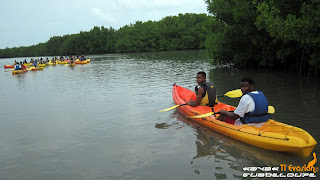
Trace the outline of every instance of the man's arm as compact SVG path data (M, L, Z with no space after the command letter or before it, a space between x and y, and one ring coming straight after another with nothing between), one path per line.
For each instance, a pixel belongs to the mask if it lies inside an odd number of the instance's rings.
M226 110L221 110L219 111L221 115L223 115L232 119L233 120L235 120L241 117L243 117L248 110L249 102L251 97L248 95L244 95L240 100L240 101L237 107L234 112L224 111Z
M230 119L235 120L241 117L233 112L231 112L224 110L220 110L219 113L223 116L229 117Z
M187 104L193 107L199 106L200 103L202 99L202 97L204 93L204 89L201 87L198 89L196 101L189 100L191 101L187 102Z

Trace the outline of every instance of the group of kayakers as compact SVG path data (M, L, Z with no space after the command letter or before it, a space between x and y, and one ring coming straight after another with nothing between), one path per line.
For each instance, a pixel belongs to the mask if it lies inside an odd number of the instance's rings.
M240 125L245 124L253 126L260 127L264 124L269 120L268 109L268 102L266 98L262 92L255 89L255 83L253 79L249 77L244 77L246 78L241 79L240 85L243 95L236 109L232 112L224 110L220 110L218 113L221 115L216 118L219 120L231 122L235 125ZM211 82L206 82L206 72L198 72L196 77L198 85L195 89L196 95L196 100L194 101L190 100L187 104L194 107L199 106L207 106L212 107L217 104L217 95L215 85Z
M72 56L66 57L60 56L60 58L54 57L50 60L47 57L46 59L42 57L42 58L33 59L33 57L30 61L30 62L33 66L37 67L38 64L45 64L50 62L50 61L55 64L57 61L64 62L66 58L66 60L71 60L67 63L71 64L74 63L77 59L81 61L84 61L88 59L83 55L81 56L76 56L78 57ZM25 66L22 64L28 64L28 63L26 59L22 62L20 62L20 63L15 60L15 62L14 64L15 70L22 70Z

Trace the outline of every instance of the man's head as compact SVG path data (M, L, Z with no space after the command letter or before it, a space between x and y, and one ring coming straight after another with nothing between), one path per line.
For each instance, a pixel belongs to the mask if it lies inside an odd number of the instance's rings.
M200 85L205 82L206 82L206 73L201 71L202 72L198 72L196 77L197 79L197 83Z
M252 92L255 88L255 83L253 79L249 77L246 77L242 79L240 84L242 93L245 94L249 92Z

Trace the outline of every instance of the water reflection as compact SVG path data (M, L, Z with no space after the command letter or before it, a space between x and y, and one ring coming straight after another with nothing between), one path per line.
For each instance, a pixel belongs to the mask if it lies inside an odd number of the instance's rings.
M23 74L17 74L13 76L16 78L18 85L18 86L20 89L24 89L25 87L25 73Z

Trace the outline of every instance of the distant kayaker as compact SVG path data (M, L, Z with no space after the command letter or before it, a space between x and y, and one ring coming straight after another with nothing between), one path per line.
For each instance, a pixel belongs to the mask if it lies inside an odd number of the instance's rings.
M21 68L20 66L21 70L25 70L26 68L26 67L21 61L20 64Z
M195 89L196 95L197 97L195 101L190 100L187 104L193 107L200 106L206 106L213 107L217 102L217 98L216 89L213 83L211 82L206 82L206 73L204 72L198 72L196 78L197 78L197 82L200 87L196 86Z
M80 59L80 61L83 61L87 59L84 57L84 54Z
M16 63L16 65L14 65L15 70L20 70L21 69L21 65L20 67L19 63Z
M37 68L37 60L35 60L33 64L35 68L36 66Z
M225 120L227 116L230 119L235 120L234 125L240 125L245 124L260 127L264 124L269 120L268 109L268 102L266 98L262 92L257 90L255 90L255 83L253 79L249 77L247 77L242 79L240 84L243 95L237 107L234 112L230 112L225 110L221 110L219 111L221 115L216 119L223 120Z

